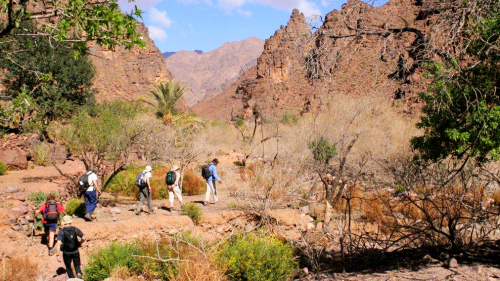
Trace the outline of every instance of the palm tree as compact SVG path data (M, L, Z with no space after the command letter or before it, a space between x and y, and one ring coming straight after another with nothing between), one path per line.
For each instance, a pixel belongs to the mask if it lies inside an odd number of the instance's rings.
M142 100L156 109L156 114L160 117L167 115L173 115L177 113L175 107L178 101L182 98L184 94L189 88L182 82L175 82L173 79L166 82L167 83L159 82L149 93L152 95L147 99Z

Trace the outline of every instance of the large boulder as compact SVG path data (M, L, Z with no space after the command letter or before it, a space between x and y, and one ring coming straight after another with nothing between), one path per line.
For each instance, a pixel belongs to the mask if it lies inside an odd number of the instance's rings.
M11 167L13 167L19 169L27 169L28 165L27 156L25 152L18 148L14 148L16 149L10 149L0 150L0 161L1 161Z

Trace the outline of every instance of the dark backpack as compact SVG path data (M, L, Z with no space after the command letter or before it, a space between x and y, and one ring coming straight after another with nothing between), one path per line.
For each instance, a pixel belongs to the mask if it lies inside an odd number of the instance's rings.
M79 244L75 227L69 226L71 227L67 227L63 228L63 251L66 252L74 252L78 250L79 246Z
M203 165L201 169L201 173L202 177L206 180L209 180L207 179L211 176L210 174L210 170L208 165Z
M147 184L145 178L145 172L142 172L144 173L140 173L136 178L136 181L135 182L136 186L141 187L145 187Z
M44 204L46 204L45 208L45 212L43 214L44 220L48 222L57 222L57 221L59 218L59 213L57 204L55 200L49 200Z
M86 192L90 185L88 179L90 174L91 174L87 173L83 175L79 178L78 184L79 188L79 193L82 194L85 192Z
M169 186L174 184L176 180L176 173L173 171L169 171L166 176L166 184L169 185Z

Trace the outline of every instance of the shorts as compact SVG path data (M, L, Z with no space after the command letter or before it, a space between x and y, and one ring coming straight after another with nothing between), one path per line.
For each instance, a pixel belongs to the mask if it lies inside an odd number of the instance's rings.
M45 232L49 231L53 232L56 232L57 228L57 223L44 223L43 226L44 226Z

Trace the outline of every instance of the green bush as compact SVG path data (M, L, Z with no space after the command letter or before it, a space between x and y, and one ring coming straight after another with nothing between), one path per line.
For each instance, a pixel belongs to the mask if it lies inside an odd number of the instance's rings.
M125 170L116 175L108 185L106 188L106 191L114 195L129 196L139 199L139 188L135 184L135 180L138 174L142 172L144 167L134 166L130 166ZM157 170L155 167L151 181L153 199L164 199L168 197L168 192L165 186L164 181L164 174L161 169Z
M4 175L8 170L8 166L4 163L1 160L0 163L0 175Z
M293 249L288 245L283 243L274 237L267 236L263 234L249 234L247 235L240 235L235 237L230 241L224 245L218 253L218 258L226 269L230 280L253 281L274 281L289 280L293 277L297 264L293 256Z
M285 113L280 121L284 124L290 125L295 124L298 122L298 117L296 115L289 113Z
M46 202L49 194L51 194L55 196L56 198L59 197L58 193L54 191L52 191L48 194L40 191L38 192L34 192L29 194L28 196L28 200L30 200L35 206L37 208Z
M78 215L80 216L85 215L86 209L86 205L84 201L80 199L77 198L73 198L66 202L65 207L65 214L70 216L74 215Z
M99 281L108 278L116 268L127 268L130 273L137 276L142 275L148 280L156 279L167 280L176 272L175 265L170 263L161 263L151 259L138 257L132 255L156 257L156 249L154 244L148 244L132 243L126 244L112 243L106 247L97 250L89 256L87 266L83 269L86 276L85 280L90 281ZM170 258L171 251L167 245L160 245L159 249L161 257L164 259Z
M196 225L197 224L201 221L201 208L193 203L191 201L190 203L186 203L181 206L181 214L189 216L193 221Z

